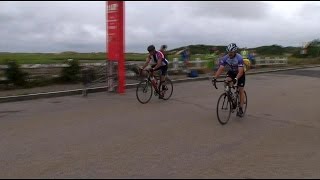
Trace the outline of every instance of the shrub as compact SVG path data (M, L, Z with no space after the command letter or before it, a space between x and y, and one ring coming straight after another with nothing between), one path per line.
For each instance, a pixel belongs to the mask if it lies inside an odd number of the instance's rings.
M27 79L28 73L22 71L19 65L14 61L8 61L5 63L9 66L8 67L5 71L5 75L9 83L12 83L17 86L26 86L27 84Z
M80 64L78 60L68 60L67 62L68 66L63 68L61 71L61 73L60 78L62 82L78 82L80 79L80 71L81 69Z

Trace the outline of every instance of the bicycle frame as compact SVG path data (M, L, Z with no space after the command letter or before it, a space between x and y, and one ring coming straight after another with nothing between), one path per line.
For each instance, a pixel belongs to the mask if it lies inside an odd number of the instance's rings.
M216 82L224 82L224 86L225 88L224 90L228 98L228 99L232 104L233 105L233 109L235 109L237 107L238 103L238 101L237 103L239 96L238 98L239 94L239 90L237 85L234 85L232 81L222 80L218 81L217 79L216 81L212 81L213 84L216 89L218 89L216 85ZM234 92L231 91L231 89L236 89L236 91ZM232 82L232 86L231 84Z
M152 73L148 70L140 70L142 71L146 71L147 73L147 79L152 85L156 92L159 94L159 89L157 85L158 85L158 83L156 84L153 82L151 78L153 77L157 82L159 80L157 76L153 75L153 73Z
M233 81L221 80L219 81L215 79L211 81L213 82L212 83L215 88L218 89L216 85L217 82L224 82L225 84L224 83L225 86L224 93L220 95L220 96L217 103L217 114L219 123L223 125L227 123L229 121L230 115L230 114L235 112L236 108L237 110L237 116L243 117L243 116L246 112L247 108L247 103L248 101L246 92L244 90L244 103L242 108L243 112L242 116L239 115L238 114L240 106L240 92L238 86L231 83ZM230 107L229 114L226 121L223 121L219 115L220 103L221 103L222 110L224 107ZM232 89L237 89L234 91L230 90ZM225 105L226 102L226 106Z

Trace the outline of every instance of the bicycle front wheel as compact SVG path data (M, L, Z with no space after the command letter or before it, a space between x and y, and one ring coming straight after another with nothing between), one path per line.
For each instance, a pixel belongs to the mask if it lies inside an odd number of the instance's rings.
M165 83L162 85L163 87L159 87L162 89L161 92L163 95L163 99L166 100L170 99L171 95L172 97L173 89L173 84L171 80L170 79L166 79ZM164 87L164 89L162 88Z
M151 83L147 80L143 80L145 81L141 81L137 86L136 92L136 96L139 102L143 104L147 103L149 102L151 98L153 93L153 89Z
M217 105L217 116L218 120L221 125L224 125L229 121L232 110L232 104L229 100L228 95L226 93L222 93L224 94L221 94L218 100Z

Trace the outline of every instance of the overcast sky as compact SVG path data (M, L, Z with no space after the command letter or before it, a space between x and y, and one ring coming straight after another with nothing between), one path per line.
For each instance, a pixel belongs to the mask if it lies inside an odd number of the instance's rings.
M158 49L161 44L167 44L169 49L192 44L223 45L233 42L237 43L240 47L253 47L276 44L284 46L301 46L303 42L309 41L320 37L320 2L293 2L265 2L261 1L249 2L221 2L217 1L207 2L196 1L192 2L179 1L175 2L153 1L134 1L125 3L126 45L126 52L146 52L146 47L150 44L155 44ZM56 52L67 51L90 52L105 52L105 42L106 36L105 1L84 1L38 2L0 1L0 52Z

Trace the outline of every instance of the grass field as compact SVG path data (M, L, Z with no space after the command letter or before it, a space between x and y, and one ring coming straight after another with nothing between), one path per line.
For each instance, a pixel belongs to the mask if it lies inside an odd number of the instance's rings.
M83 62L100 62L105 60L106 58L106 54L104 53L81 53L68 52L64 53L0 53L0 64L5 64L7 60L15 61L19 64L41 64L62 63L64 62L68 59L72 59L79 60ZM145 59L147 54L131 53L127 53L125 56L125 60L128 61L145 61ZM192 59L199 58L204 58L204 55L192 55L191 57ZM179 55L169 55L168 57L171 62L173 58L179 58Z
M104 53L0 53L0 64L5 64L6 60L11 60L15 61L20 64L41 64L58 63L62 63L68 59L82 60L90 62L98 61L102 61L106 59L106 54ZM126 54L126 59L135 60L133 61L143 60L144 55L142 54Z

